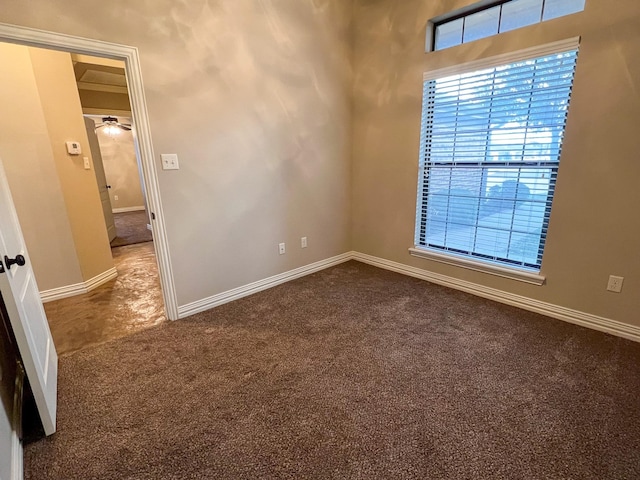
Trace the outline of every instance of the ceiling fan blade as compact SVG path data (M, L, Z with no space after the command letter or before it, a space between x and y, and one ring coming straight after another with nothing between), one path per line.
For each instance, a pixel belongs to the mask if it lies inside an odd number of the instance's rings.
M96 130L103 127L115 127L125 131L132 131L132 125L128 124L120 123L116 117L108 116L102 118L103 123L98 124L94 125Z

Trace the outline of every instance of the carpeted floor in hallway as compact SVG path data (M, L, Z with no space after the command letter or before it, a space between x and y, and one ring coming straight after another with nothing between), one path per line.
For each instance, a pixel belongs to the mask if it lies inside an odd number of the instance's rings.
M111 242L111 248L147 242L153 241L152 233L147 227L149 220L146 211L134 211L130 212L113 213L117 236Z
M275 479L640 479L640 344L596 332L355 262L349 262L177 322L169 323L60 358L58 433L25 447L25 479Z

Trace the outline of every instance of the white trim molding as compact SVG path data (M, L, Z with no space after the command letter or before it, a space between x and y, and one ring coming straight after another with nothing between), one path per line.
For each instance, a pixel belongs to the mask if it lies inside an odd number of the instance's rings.
M326 259L279 274L215 295L184 305L178 307L179 318L183 318L253 294L292 280L311 274L348 261L353 259L353 252L349 252Z
M87 293L86 287L83 281L80 283L74 284L47 290L40 291L40 296L43 303L45 303L82 294Z
M427 81L449 76L461 74L487 68L492 68L511 63L527 60L534 57L540 57L578 48L580 44L580 37L579 36L519 50L463 63L424 72L423 77L423 81Z
M563 321L610 334L640 343L640 327L627 324L614 320L518 295L414 267L358 252L352 251L292 270L178 307L179 318L184 318L275 286L348 261L354 260L380 268L448 287L505 304L517 307Z
M502 277L520 281L540 286L544 284L546 277L540 274L514 268L508 268L477 261L452 254L445 254L417 247L409 248L410 255L422 258L464 268Z
M146 207L142 206L134 206L132 207L113 208L111 212L115 214L118 213L123 213L139 211L144 211Z
M417 278L499 302L551 317L560 320L603 332L634 341L640 342L640 327L572 309L518 295L466 281L447 276L362 253L353 252L352 259L381 268Z
M114 267L84 282L79 283L43 291L40 292L42 302L45 303L73 296L87 293L117 277L118 273L115 267Z
M154 243L167 318L174 320L178 318L177 297L166 231L157 170L152 142L138 49L134 47L91 39L8 24L0 22L0 41L36 47L60 50L77 54L82 54L124 61L133 122L136 153L140 162L149 211L154 213L152 222Z
M118 273L115 267L112 268L84 282L86 287L87 293L117 277Z

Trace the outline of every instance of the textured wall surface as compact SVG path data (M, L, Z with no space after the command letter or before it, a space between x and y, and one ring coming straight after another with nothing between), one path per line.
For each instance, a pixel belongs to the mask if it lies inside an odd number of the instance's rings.
M91 160L91 154L75 80L71 58L68 53L34 48L30 48L29 52L42 110L46 123L58 178L61 186L77 257L84 281L88 281L112 268L113 262L94 170L84 169L83 157L87 157ZM67 151L65 143L70 140L79 142L82 148L82 155L70 155Z
M0 117L0 157L5 169L38 285L41 291L79 283L83 280L60 182L58 177L49 134L41 104L28 47L5 44L0 44L0 61L5 67L0 70L0 103L2 110Z
M471 3L467 1L358 1L355 11L354 82L353 245L355 250L445 275L640 326L640 256L636 253L640 240L640 188L639 137L636 130L640 122L640 57L636 54L640 43L640 8L635 0L616 1L614 8L598 0L587 0L584 12L437 52L424 54L425 27L429 19ZM582 36L574 89L542 271L547 276L547 284L539 287L413 257L406 251L413 243L414 230L423 71L573 37ZM623 293L617 294L605 291L609 274L625 276Z
M640 258L635 251L640 235L637 216L640 138L635 131L640 118L638 45L640 41L640 10L634 0L620 0L613 9L599 0L588 0L584 12L431 54L424 54L425 28L429 19L472 3L468 0L419 1L355 0L355 4L336 0L291 0L91 1L4 0L0 21L132 45L139 47L155 152L179 154L182 170L158 173L180 305L352 249L509 292L637 325ZM413 243L422 71L576 36L582 37L576 81L543 267L548 284L538 287L411 257L407 250ZM609 273L626 277L621 295L604 291ZM287 241L287 255L277 256L276 244ZM298 248L301 235L309 236L309 249Z
M97 1L3 0L0 21L135 46L139 49L155 153L178 153L181 170L158 172L179 304L184 304L341 253L350 249L350 39L351 3L340 0L189 0ZM287 242L287 255L278 255L277 243ZM309 238L309 248L300 250L300 236Z
M105 133L105 128L100 128L96 131L98 139L107 181L110 186L109 193L112 209L136 207L144 207L144 200L141 188L139 173L132 132L122 130L116 134ZM119 122L126 124L131 124L131 118L123 117L117 117ZM101 123L102 116L90 116L97 124Z

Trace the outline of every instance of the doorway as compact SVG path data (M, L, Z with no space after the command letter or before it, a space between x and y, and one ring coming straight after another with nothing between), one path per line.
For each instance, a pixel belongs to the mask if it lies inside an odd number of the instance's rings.
M177 307L166 238L163 215L158 186L157 174L151 142L137 51L135 48L41 31L6 25L0 25L0 42L12 43L78 54L114 59L124 62L125 73L128 84L127 89L131 103L131 119L134 126L136 156L139 160L140 171L146 197L147 210L150 219L149 224L153 233L155 255L161 289L161 298L167 318L173 320L178 318Z
M126 256L118 249L111 249L105 219L107 213L114 222L107 189L95 124L83 116L83 107L77 87L72 55L65 52L1 43L0 56L7 67L0 78L0 98L7 118L0 119L0 127L6 134L0 145L9 184L41 298L46 303L45 309L57 351L63 354L126 335L165 320L157 268L152 244L143 249L128 249ZM133 137L134 128L130 123L128 151L138 193L136 204L145 214ZM144 240L151 242L152 237L143 220ZM146 259L146 268L132 268L129 264L138 264ZM35 145L37 151L27 151L25 144ZM114 163L124 163L123 158L116 158Z
M144 181L135 147L135 125L133 121L125 71L125 65L122 61L86 55L71 54L73 69L86 129L110 244L114 247L152 241L151 226L145 194Z

